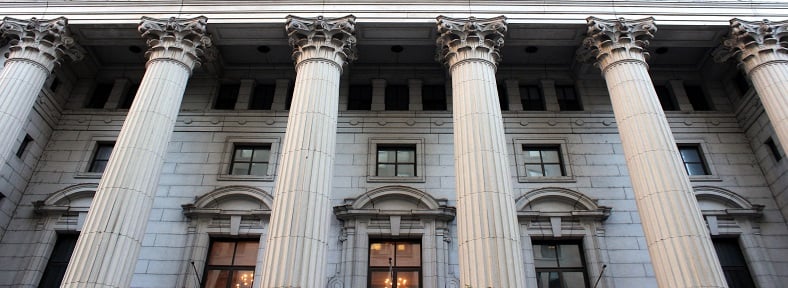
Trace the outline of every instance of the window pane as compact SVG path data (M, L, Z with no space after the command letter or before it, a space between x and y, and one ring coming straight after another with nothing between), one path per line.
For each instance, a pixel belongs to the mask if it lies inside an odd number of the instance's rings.
M394 252L394 242L381 242L377 243L372 243L370 246L370 266L383 267L389 267L390 265L389 259L393 259L392 260L391 264L393 264Z
M206 273L204 282L206 288L227 288L227 282L229 279L229 271L225 270L207 270Z
M681 147L680 150L681 155L684 162L701 162L701 159L697 148L693 147Z
M249 163L234 163L233 166L231 174L234 175L249 175Z
M542 161L545 163L559 163L560 161L559 155L557 150L545 149L546 150L542 150Z
M525 153L525 163L541 163L541 158L540 151L536 150L526 150Z
M255 162L269 162L270 154L270 150L267 148L259 147L255 149L252 161Z
M257 258L258 253L258 249L259 241L244 241L242 242L237 242L237 246L233 265L238 266L255 266Z
M563 174L561 170L561 165L559 164L545 164L544 167L544 176L563 176Z
M415 158L415 151L411 150L399 150L401 151L397 151L397 162L400 163L404 163L402 162L409 163L413 163Z
M378 176L395 176L395 165L391 164L378 164L377 175Z
M411 164L400 164L402 165L397 165L397 175L395 176L406 177L410 177L415 176L415 166Z
M250 175L263 176L267 175L268 168L268 164L266 163L252 163L251 166L251 170L249 174Z
M231 265L235 244L234 242L214 242L211 247L208 261L208 265Z
M581 257L579 245L571 244L567 245L558 245L558 259L560 267L583 267L582 259Z
M420 256L421 252L419 243L403 243L401 242L396 244L396 259L395 263L397 267L415 267L420 266L421 260Z
M253 288L254 271L240 270L242 271L234 271L233 275L233 279L230 287L235 288Z
M402 288L419 287L419 271L396 271L396 276L397 288Z
M250 148L236 148L235 156L234 160L237 161L250 161L252 156L253 150Z
M107 160L109 159L114 146L115 145L110 145L102 144L98 149L96 153L95 159Z
M533 246L535 265L535 267L540 268L558 267L557 262L557 246L550 244L535 244Z
M94 162L89 172L103 172L105 169L108 162L109 161L94 161Z
M562 287L568 287L566 288L575 287L587 287L585 281L583 274L583 272L563 272L561 273L562 279Z
M537 272L537 288L562 288L559 277L558 272Z
M372 271L371 274L371 283L370 287L373 288L390 288L392 287L391 283L391 276L388 271Z
M396 161L395 155L396 151L390 150L379 150L378 153L378 162L381 163L392 163Z
M686 164L688 175L706 175L709 173L707 173L703 164Z
M527 176L531 177L540 176L544 176L541 165L525 165L526 172Z

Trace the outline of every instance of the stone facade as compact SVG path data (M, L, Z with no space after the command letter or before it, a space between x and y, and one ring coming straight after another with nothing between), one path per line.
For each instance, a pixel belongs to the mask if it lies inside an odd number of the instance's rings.
M673 8L642 6L637 14L624 14L625 7L595 7L586 1L480 3L327 5L313 1L276 4L246 3L226 7L216 0L194 5L162 1L158 6L143 2L71 3L51 8L0 3L3 39L0 51L9 52L0 76L0 125L6 128L0 184L0 287L37 287L48 277L58 243L68 235L80 234L63 283L72 287L204 287L209 269L224 269L210 260L216 241L253 240L253 282L256 287L369 287L384 268L371 264L374 246L384 242L418 244L418 266L390 269L398 274L416 270L421 287L534 287L546 281L544 247L580 247L578 272L587 287L645 287L725 287L730 265L720 265L714 246L727 241L740 248L755 287L780 287L788 278L788 173L782 136L786 77L782 35L788 10L779 3L750 4L722 1L716 5L682 2ZM237 170L239 148L268 154L264 159L246 160L247 170ZM34 78L37 67L21 67L42 59L53 62ZM17 31L26 29L62 33L38 38ZM96 152L114 142L113 154L105 160ZM380 158L389 151L407 158ZM40 25L62 25L56 30L44 30Z

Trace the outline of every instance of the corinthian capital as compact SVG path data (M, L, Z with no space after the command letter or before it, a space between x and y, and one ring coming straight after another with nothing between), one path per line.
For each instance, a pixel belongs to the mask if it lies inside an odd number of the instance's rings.
M0 24L0 38L2 38L2 42L8 41L11 45L9 55L9 59L20 59L31 60L41 65L50 72L54 67L65 56L67 56L76 61L83 59L83 51L81 47L77 45L71 36L67 24L67 19L63 17L50 20L41 20L34 18L27 20L23 20L5 17Z
M351 15L339 18L327 19L320 16L313 18L304 18L291 15L287 16L286 29L289 39L289 43L293 48L293 52L292 56L297 64L305 60L319 58L330 60L341 66L348 62L356 59L356 37L354 36L355 30L355 16Z
M488 61L496 66L501 59L500 49L504 44L504 37L507 30L507 26L506 17L502 16L486 19L477 19L473 16L466 19L457 19L440 16L437 19L437 27L439 35L436 41L437 49L437 60L450 67L461 61L473 58Z
M636 20L627 20L623 18L612 20L606 20L593 17L588 17L587 22L588 28L586 37L583 42L583 46L578 53L578 60L594 62L603 70L611 64L621 60L632 60L645 62L648 58L649 54L644 50L649 46L649 41L657 30L654 24L654 19L650 17Z
M204 49L211 47L212 43L210 38L206 30L207 22L207 18L203 16L189 19L181 19L173 17L166 19L160 19L145 17L143 16L138 28L143 38L147 38L148 50L145 54L149 61L160 60L169 60L178 62L186 66L189 71L201 64L200 57L204 55Z
M772 22L766 20L755 22L746 21L734 18L730 22L730 35L714 53L715 60L719 62L725 62L731 58L735 58L743 64L745 69L748 73L752 69L763 63L773 60L776 55L788 53L788 41L785 40L788 35L788 21Z

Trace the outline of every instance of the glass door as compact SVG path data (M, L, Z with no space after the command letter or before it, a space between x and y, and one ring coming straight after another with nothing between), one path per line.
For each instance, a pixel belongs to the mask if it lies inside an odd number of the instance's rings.
M384 240L378 241L371 240L369 251L369 287L374 288L421 288L421 247L420 243L411 241L388 241Z

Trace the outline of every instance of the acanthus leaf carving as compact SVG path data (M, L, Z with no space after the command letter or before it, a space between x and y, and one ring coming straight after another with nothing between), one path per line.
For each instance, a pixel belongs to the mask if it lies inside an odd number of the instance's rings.
M28 59L40 64L50 71L57 64L65 57L68 57L75 61L83 60L84 56L84 49L76 43L68 28L68 21L65 17L61 17L49 20L32 18L29 20L24 20L7 17L5 17L0 24L0 42L11 44L9 59L16 58Z
M439 35L436 41L437 49L436 60L450 66L465 59L467 55L459 55L458 52L465 49L482 52L474 55L481 56L496 65L501 61L501 55L500 50L504 44L505 33L507 32L507 24L505 15L486 19L478 19L474 17L470 17L466 19L459 19L440 16L436 19L438 23L437 28Z
M788 20L784 21L772 22L767 19L760 21L747 21L735 18L730 21L730 33L720 46L715 50L713 54L715 61L722 63L734 58L744 64L747 71L755 67L766 59L761 59L762 52L780 52L784 54L788 54L788 42L785 42L784 38L788 37Z
M147 38L148 50L145 54L148 60L161 59L165 58L178 61L187 66L189 70L201 64L200 60L205 54L205 49L212 47L212 42L207 30L207 18L203 16L187 19L183 19L172 17L165 19L152 18L143 16L138 29L143 38Z
M324 18L322 15L314 18L307 18L289 15L285 27L289 38L288 42L293 49L292 58L298 63L308 58L315 57L320 57L334 61L341 66L348 62L357 59L355 28L355 16L351 15L338 18ZM331 53L330 55L326 55L307 53L310 51L320 51L322 48L328 48Z
M652 17L634 20L629 20L622 18L607 20L594 17L587 17L587 36L583 41L583 45L578 51L576 55L577 60L583 62L594 62L603 69L610 64L620 60L639 60L645 62L648 58L649 54L645 49L650 45L649 41L653 38L657 28ZM622 57L609 57L617 51L624 52L623 59L618 59Z

